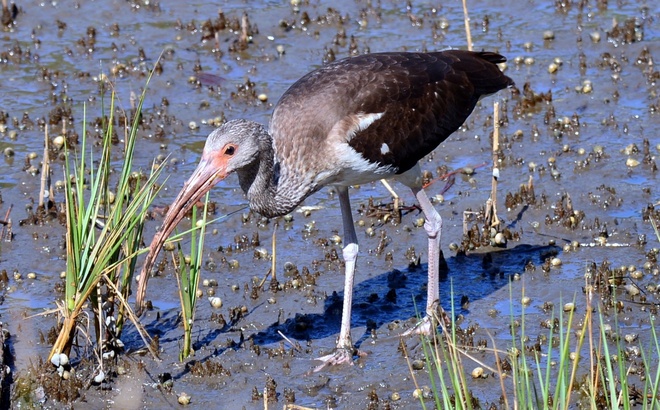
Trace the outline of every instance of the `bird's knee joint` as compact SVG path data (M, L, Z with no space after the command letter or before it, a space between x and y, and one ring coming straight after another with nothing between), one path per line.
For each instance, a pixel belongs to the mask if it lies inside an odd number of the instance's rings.
M442 227L442 219L427 219L425 222L424 227L429 237L435 238L436 237L440 234Z
M358 248L359 250L358 244L354 243L350 243L343 248L343 256L344 260L354 260L357 258L358 252Z

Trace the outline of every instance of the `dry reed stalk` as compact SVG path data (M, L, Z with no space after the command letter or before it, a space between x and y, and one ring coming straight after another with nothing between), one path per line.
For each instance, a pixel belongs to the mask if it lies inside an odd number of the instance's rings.
M41 183L39 195L39 207L44 210L45 207L44 203L45 201L45 193L49 186L50 163L49 162L49 145L48 128L46 125L45 129L45 133L44 156L42 164L41 177Z
M464 16L465 29L466 33L468 50L473 52L473 45L470 27L470 20L468 12L467 4L467 0L462 0L462 1Z
M499 140L499 102L495 102L494 105L493 120L494 126L492 147L493 169L493 174L490 198L487 200L485 220L488 227L497 227L500 225L500 221L497 215L497 192L499 173L498 162Z

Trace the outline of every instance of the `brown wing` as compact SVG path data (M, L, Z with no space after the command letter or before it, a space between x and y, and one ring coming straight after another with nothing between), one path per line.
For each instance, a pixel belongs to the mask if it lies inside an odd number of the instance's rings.
M315 152L324 142L333 126L346 117L361 114L384 113L379 119L350 138L350 145L369 161L393 167L401 173L411 168L418 160L432 151L465 121L481 96L493 93L513 84L512 80L503 74L495 64L506 60L496 53L450 50L436 53L376 53L345 59L320 68L306 75L287 90L274 111L270 126L278 157L282 161L300 167L303 161L307 169L323 162L323 152Z

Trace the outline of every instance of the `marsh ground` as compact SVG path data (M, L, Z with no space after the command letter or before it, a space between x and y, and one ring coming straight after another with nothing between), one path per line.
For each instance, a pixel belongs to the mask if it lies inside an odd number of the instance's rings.
M601 271L621 267L620 312L606 314L607 322L617 320L622 332L639 335L633 343L644 347L658 300L658 267L652 251L660 246L643 214L649 203L658 202L658 73L653 63L660 39L658 4L641 1L603 1L480 0L468 2L475 49L497 50L510 58L506 69L523 95L506 91L483 100L463 127L420 164L434 175L471 166L475 174L458 173L437 207L444 219L442 246L449 267L441 288L444 308L450 310L452 286L461 327L470 330L471 343L506 348L511 341L510 324L521 317L523 294L531 299L524 311L529 338L548 331L542 324L566 302L576 300L577 312L584 308L585 275L595 264ZM0 33L1 147L15 152L0 159L0 217L12 206L13 240L0 242L0 267L9 273L0 310L4 329L9 330L14 380L27 374L38 359L48 357L47 333L56 323L56 315L38 316L63 296L56 288L65 265L64 227L56 218L34 225L28 218L39 195L40 175L28 172L43 158L43 123L56 123L64 115L69 132L80 132L84 103L90 119L102 113L101 89L113 85L120 109L131 109L131 93L140 91L161 53L160 68L147 93L145 119L136 160L145 171L158 155L168 156L167 180L156 206L167 207L195 166L214 120L243 117L267 123L274 103L292 82L329 59L370 51L431 50L466 46L461 2L339 1L332 2L158 1L19 2L15 23ZM166 275L151 280L148 294L155 308L143 317L143 324L160 339L161 362L134 352L143 346L130 326L123 335L128 352L118 360L124 371L103 385L86 388L76 403L93 408L176 408L178 392L190 394L192 408L262 408L252 393L274 385L280 405L295 398L295 404L323 408L419 408L406 360L398 350L399 336L425 295L425 236L415 210L405 213L399 225L368 214L369 202L390 204L390 195L378 182L351 190L363 253L358 262L352 334L369 355L351 365L308 374L316 358L332 347L338 332L343 272L334 255L342 250L333 240L341 225L338 203L332 190L325 189L305 202L310 208L277 227L277 267L285 279L284 262L309 270L314 283L275 293L266 290L251 298L254 278L263 278L270 266L270 240L274 225L242 211L216 224L206 243L204 278L215 279L224 306L217 311L203 300L197 312L195 359L180 364L178 358L181 336L177 288L170 266ZM489 152L493 101L500 101L506 110L502 141L499 212L507 228L520 238L505 249L482 248L459 256L448 245L463 242L463 211L481 209L490 192ZM234 176L212 191L217 216L240 209L246 203ZM474 381L473 391L484 407L499 406L500 382L493 375ZM504 201L507 193L515 194L532 176L536 202ZM57 408L51 391L35 388L36 405ZM171 393L157 387L159 376L168 372L174 380ZM414 360L423 357L418 339L404 340ZM242 15L248 15L250 42L239 42ZM541 267L549 254L558 255L563 264L546 271ZM248 312L230 325L222 324L238 306ZM52 181L62 180L62 160L54 158ZM394 185L408 207L415 199L401 186ZM443 192L444 180L428 187L431 196ZM493 367L493 354L482 351L474 354ZM301 345L299 351L279 336L278 330ZM148 237L158 228L160 215L155 211ZM422 267L407 269L414 256L421 256ZM421 384L429 384L424 369L416 371ZM633 296L623 286L636 285L641 294ZM63 202L62 191L55 191L55 203ZM194 362L216 365L201 370ZM574 241L583 246L563 249Z

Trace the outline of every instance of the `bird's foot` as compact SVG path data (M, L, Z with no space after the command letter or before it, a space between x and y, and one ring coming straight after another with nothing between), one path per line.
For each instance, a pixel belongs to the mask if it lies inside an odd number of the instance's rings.
M444 329L449 329L451 326L451 321L447 314L440 308L438 313L431 315L427 314L426 316L413 327L404 332L401 336L409 336L415 334L420 335L424 335L428 336L432 335L439 323Z
M353 360L354 356L363 357L367 354L352 346L348 347L336 347L333 352L329 354L315 359L324 362L313 369L313 372L317 372L327 367L337 365L345 364L354 365Z
M432 334L432 330L436 327L433 319L429 316L425 316L422 320L417 323L410 329L409 329L402 334L402 336L420 335L424 335L429 336Z

